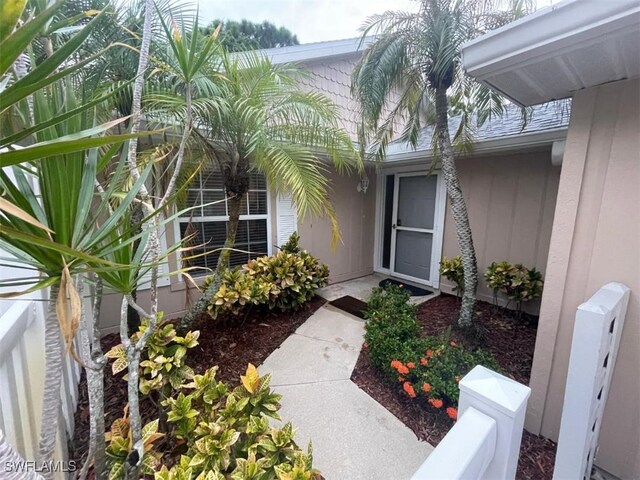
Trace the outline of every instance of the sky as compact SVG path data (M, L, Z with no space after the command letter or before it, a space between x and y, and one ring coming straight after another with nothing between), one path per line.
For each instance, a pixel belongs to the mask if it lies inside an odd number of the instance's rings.
M360 36L359 28L368 16L390 10L416 11L418 6L416 0L199 0L200 17L207 23L216 18L231 20L246 19L255 22L269 21L278 26L284 26L297 35L300 43L307 43L356 37ZM553 0L538 0L539 8L547 5Z

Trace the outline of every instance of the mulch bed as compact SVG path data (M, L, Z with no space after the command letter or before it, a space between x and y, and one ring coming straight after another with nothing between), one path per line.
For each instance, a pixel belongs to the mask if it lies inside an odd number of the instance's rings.
M471 342L460 332L453 328L450 337L471 347L481 342L483 347L494 355L504 374L520 382L527 384L529 380L535 344L537 318L528 316L520 320L514 320L512 313L496 308L485 302L477 302L475 323L479 328L481 339ZM443 413L408 397L397 384L388 381L380 371L372 365L367 351L363 348L351 378L360 388L385 407L413 431L417 437L435 446L439 443L454 423ZM525 431L522 439L521 452L517 475L518 479L545 480L552 479L556 447L554 442ZM444 294L422 304L418 309L418 318L424 335L441 336L450 325L455 327L459 306L456 297Z
M252 311L246 318L236 317L228 321L219 319L213 320L205 314L197 320L191 330L200 330L199 345L188 351L187 362L199 375L215 364L219 367L216 378L225 382L232 388L240 383L240 375L244 374L248 363L258 366L287 338L318 309L327 301L319 297L314 297L297 312L289 313ZM89 414L86 379L83 373L79 388L79 401L75 416L75 427L74 436L70 446L71 457L81 465L87 453L89 434ZM107 431L113 421L122 416L123 410L127 402L127 383L122 379L122 375L112 376L110 363L105 370L104 388L105 392L105 419ZM157 418L157 407L146 397L141 397L141 413L145 422ZM103 352L120 343L119 334L111 334L102 338Z

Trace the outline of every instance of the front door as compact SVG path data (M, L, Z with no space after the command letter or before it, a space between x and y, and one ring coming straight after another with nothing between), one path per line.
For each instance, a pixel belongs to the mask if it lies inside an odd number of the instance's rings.
M393 219L391 237L391 271L393 275L422 283L432 284L434 273L434 241L436 229L436 213L438 202L438 175L400 173L395 175Z

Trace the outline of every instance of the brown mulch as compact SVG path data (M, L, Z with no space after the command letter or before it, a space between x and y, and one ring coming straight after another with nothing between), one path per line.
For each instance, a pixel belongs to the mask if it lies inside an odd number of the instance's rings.
M496 308L485 302L477 302L475 324L480 327L481 339L469 340L463 333L452 327L451 338L475 347L478 343L493 354L504 373L520 382L528 384L530 374L536 336L537 318L528 316L520 320L515 320L512 313ZM389 382L379 370L372 365L367 350L363 348L351 378L360 388L385 407L413 431L417 437L436 446L454 424L444 413L408 397L397 384ZM517 479L525 480L552 480L555 457L556 444L549 440L524 431L517 474ZM442 295L422 304L418 309L418 318L424 335L441 336L450 325L455 326L459 306L456 297L448 295Z
M234 387L240 383L240 375L245 373L248 362L258 366L287 338L318 309L327 301L317 296L308 302L298 312L251 311L245 320L240 316L226 321L219 319L213 320L205 314L196 321L191 330L200 330L199 345L188 351L187 362L199 375L216 364L219 368L216 377ZM83 373L79 387L79 400L75 415L75 424L74 437L70 443L70 457L75 459L81 466L87 453L89 434L89 414L86 379ZM122 416L123 410L127 402L127 385L121 375L112 376L110 363L105 370L104 386L105 392L105 419L107 431L114 420ZM140 408L144 423L158 417L157 408L148 397L141 397ZM120 343L119 334L109 334L102 338L103 352Z

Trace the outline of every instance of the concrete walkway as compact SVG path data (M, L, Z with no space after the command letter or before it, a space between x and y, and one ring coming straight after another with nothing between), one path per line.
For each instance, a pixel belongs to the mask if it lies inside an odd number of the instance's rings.
M262 374L271 372L273 390L283 395L281 414L283 421L291 421L297 430L296 441L304 449L311 438L313 444L314 464L327 480L408 480L434 448L427 443L420 441L405 425L382 406L357 387L350 379L363 343L364 321L326 304L316 312L271 354L259 369Z

